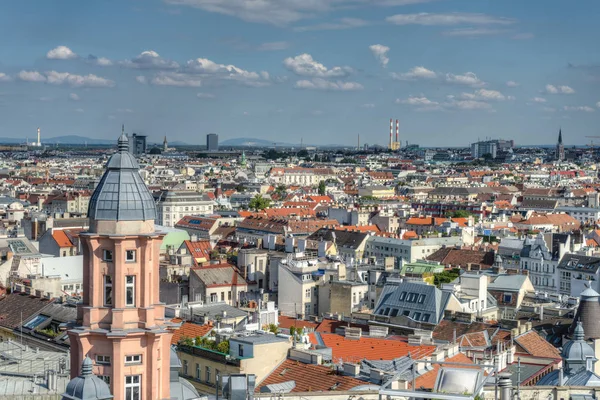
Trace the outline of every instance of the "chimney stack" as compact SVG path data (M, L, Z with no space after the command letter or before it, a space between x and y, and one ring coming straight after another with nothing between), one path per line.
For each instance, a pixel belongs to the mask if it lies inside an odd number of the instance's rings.
M390 149L392 148L393 134L393 119L390 119L390 128L389 139L389 143Z
M399 142L399 121L400 120L396 119L396 142Z

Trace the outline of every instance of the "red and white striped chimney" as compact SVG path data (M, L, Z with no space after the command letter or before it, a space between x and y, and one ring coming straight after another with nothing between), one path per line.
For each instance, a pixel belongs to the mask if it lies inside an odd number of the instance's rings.
M390 125L389 142L390 148L392 147L393 135L393 119L390 119Z
M399 121L400 120L396 119L396 142L399 142Z

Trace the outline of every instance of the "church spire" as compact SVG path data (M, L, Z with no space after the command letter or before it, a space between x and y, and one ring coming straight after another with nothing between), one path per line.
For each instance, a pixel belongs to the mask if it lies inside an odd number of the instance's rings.
M560 127L559 129L558 144L561 145L563 143L562 138L562 131Z

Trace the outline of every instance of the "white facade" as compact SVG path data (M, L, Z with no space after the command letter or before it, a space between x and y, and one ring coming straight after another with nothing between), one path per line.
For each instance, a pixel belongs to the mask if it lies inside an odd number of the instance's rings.
M209 215L214 213L214 202L204 197L201 193L193 192L167 192L162 194L157 203L158 219L157 224L169 227L174 227L179 220L185 216L190 215Z
M382 259L386 257L394 257L403 261L401 262L414 262L427 257L444 246L451 246L462 245L462 237L448 237L430 238L415 240L404 240L400 239L374 236L368 238L364 253L366 257L375 257L378 259Z

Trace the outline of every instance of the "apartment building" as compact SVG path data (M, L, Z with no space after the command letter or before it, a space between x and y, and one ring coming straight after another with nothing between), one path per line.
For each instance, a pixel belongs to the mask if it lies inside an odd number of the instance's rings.
M164 191L154 195L157 203L158 219L156 224L168 227L173 227L184 217L188 215L213 215L215 203L206 196L200 193L189 191Z

